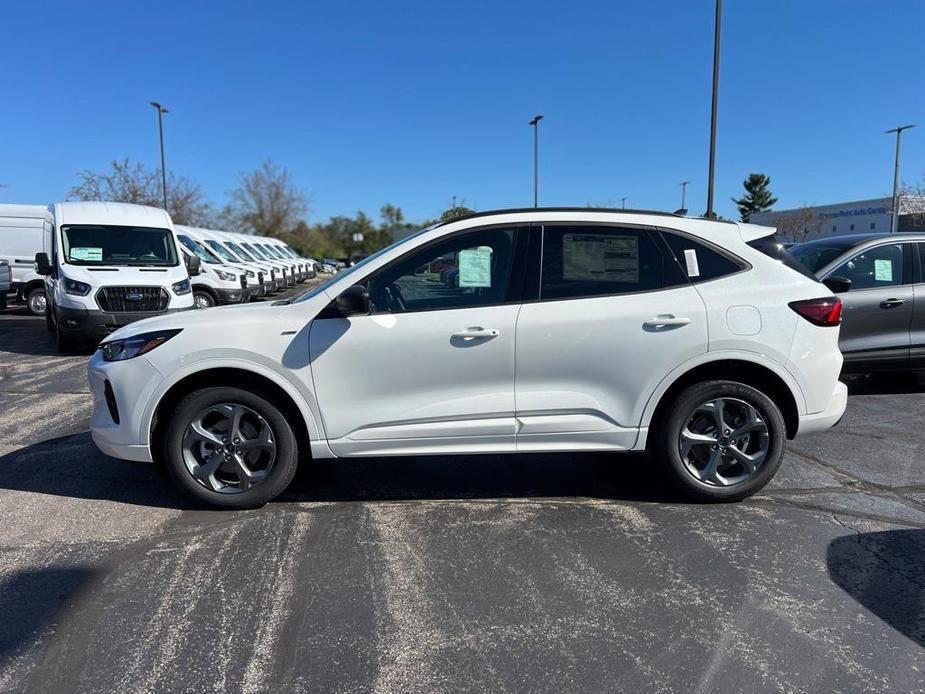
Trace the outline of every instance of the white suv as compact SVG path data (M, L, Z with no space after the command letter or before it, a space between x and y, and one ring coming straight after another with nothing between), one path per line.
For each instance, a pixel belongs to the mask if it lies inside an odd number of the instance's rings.
M480 214L425 229L363 260L294 301L174 315L133 323L110 336L88 363L95 403L91 436L101 451L121 459L161 462L183 490L217 507L257 507L280 494L292 480L299 459L420 454L512 453L526 451L650 451L680 488L698 500L738 500L760 490L779 469L786 439L831 427L844 413L848 389L837 380L842 363L838 342L841 303L825 286L787 265L771 228L650 213L575 209L539 209Z

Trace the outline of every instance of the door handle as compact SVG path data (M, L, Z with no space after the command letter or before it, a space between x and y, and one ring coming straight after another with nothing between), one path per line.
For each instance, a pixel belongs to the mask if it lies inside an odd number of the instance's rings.
M644 321L643 326L647 328L678 327L687 325L691 322L689 317L676 317L671 314L662 314L648 320Z
M883 301L878 305L882 309L890 309L898 307L904 304L906 300L900 299L891 298Z
M463 339L486 338L492 338L500 335L500 331L496 329L487 329L480 327L470 327L453 334L453 337Z

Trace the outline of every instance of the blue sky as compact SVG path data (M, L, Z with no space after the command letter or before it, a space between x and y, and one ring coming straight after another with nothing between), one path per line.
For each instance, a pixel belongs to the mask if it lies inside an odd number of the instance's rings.
M63 198L81 169L104 170L110 160L126 156L153 166L158 164L156 116L148 101L164 102L168 169L194 179L219 204L243 171L256 168L267 156L286 167L309 196L313 221L362 209L374 215L385 201L400 205L410 219L433 218L456 196L477 209L532 205L532 114L546 114L541 126L541 204L616 204L626 195L629 207L675 209L680 203L679 181L690 180L688 207L698 214L705 208L713 15L713 1L587 2L309 2L186 2L7 2L0 11L0 60L4 98L0 113L0 184L0 202L47 202ZM717 172L717 211L731 217L743 177L754 170L770 174L780 208L888 195L892 180L893 140L882 131L899 124L919 123L904 139L903 179L921 180L925 167L925 2L832 0L767 2L725 0Z

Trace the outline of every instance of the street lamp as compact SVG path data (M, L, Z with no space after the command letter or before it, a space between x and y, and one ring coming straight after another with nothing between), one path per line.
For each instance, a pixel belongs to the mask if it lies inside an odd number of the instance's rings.
M528 124L534 127L534 207L538 208L538 128L539 122L545 117L539 114L530 120Z
M627 197L621 197L621 209L625 209Z
M899 181L900 160L901 136L903 131L909 129L914 128L915 124L909 124L886 131L885 134L896 133L896 144L892 200L891 233L896 233L898 229L899 207L899 193L898 189Z
M714 46L712 88L711 124L708 181L708 191L706 217L712 219L715 215L713 208L716 143L716 137L718 102L719 73L722 5L722 0L716 0L715 13Z
M690 181L684 181L679 184L681 188L681 205L680 209L684 215L684 211L686 211L686 187L689 185Z
M150 105L154 107L158 113L158 121L160 145L162 183L163 205L165 210L167 210L167 191L166 176L163 133L162 118L163 114L168 113L168 110L159 103L151 100Z

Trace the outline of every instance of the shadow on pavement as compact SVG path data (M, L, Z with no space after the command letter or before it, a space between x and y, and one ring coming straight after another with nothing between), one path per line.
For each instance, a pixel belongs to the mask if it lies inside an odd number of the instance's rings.
M862 605L885 622L920 645L925 647L925 530L918 529L865 533L840 537L830 543L827 550L827 567L832 580Z
M905 372L882 372L859 375L844 376L842 380L848 385L849 395L872 395L925 393L925 371L907 371Z
M524 454L508 455L372 458L310 461L303 464L281 501L359 501L552 497L588 497L656 501L677 501L677 495L663 485L654 463L639 455L575 454ZM104 455L94 447L87 432L38 443L0 457L0 488L77 498L107 500L130 504L177 509L195 509L203 507L182 495L155 465L120 461Z
M34 643L37 637L53 623L58 613L74 594L93 574L92 569L81 567L54 567L17 570L0 581L0 672L16 652Z

